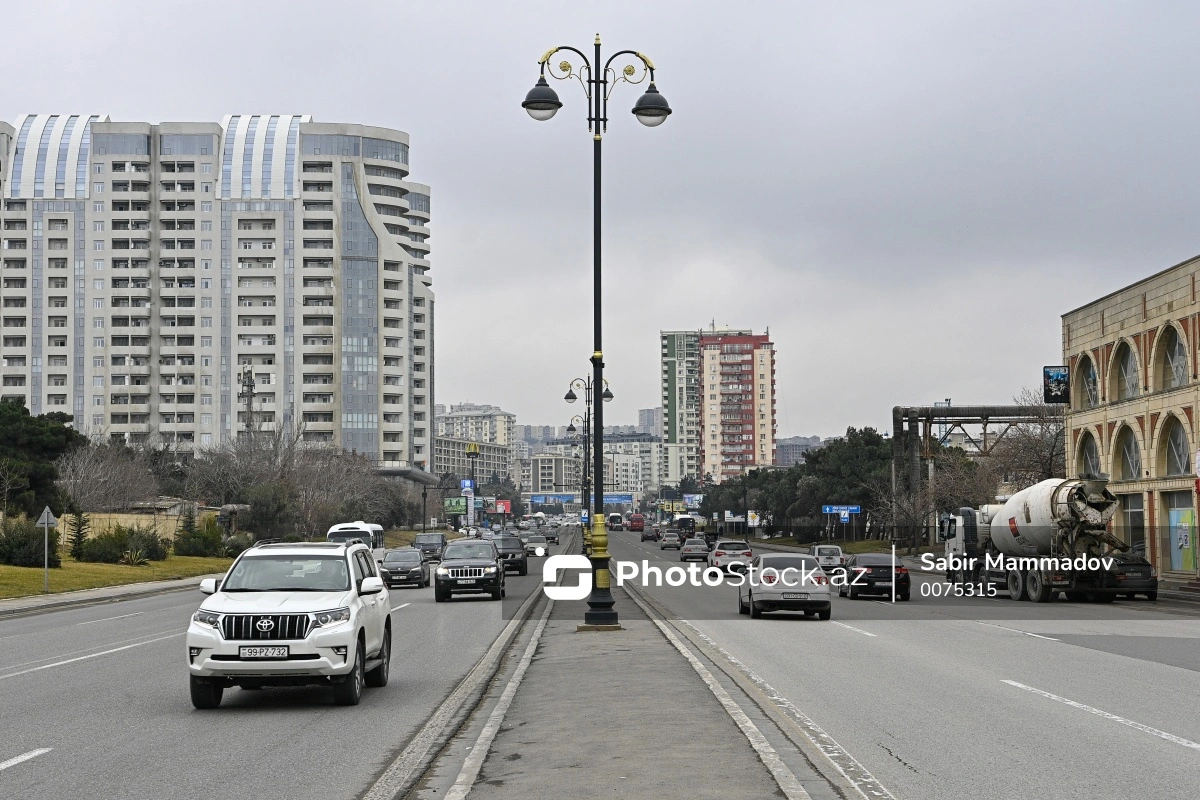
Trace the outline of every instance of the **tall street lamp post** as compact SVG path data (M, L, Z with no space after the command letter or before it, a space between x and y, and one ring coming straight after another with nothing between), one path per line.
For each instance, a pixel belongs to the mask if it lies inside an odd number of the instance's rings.
M580 436L583 442L581 478L581 505L584 509L588 508L590 493L590 402L583 417L576 415L571 419L567 430L568 434L575 435L577 430L575 424L577 420L583 426L583 430ZM590 537L581 520L581 552L584 556L589 555L589 541Z
M603 503L603 457L597 435L602 435L602 429L591 428L589 435L585 435L585 458L587 478L582 503L586 508L589 496L593 499L589 534L586 528L582 528L584 543L584 554L591 558L593 570L593 587L588 599L589 611L585 613L585 623L591 625L606 625L617 624L608 579L608 555ZM602 403L610 402L614 396L603 377L598 385L590 378L577 378L572 381L564 398L569 404L577 401L576 389L583 390L585 399L585 430L589 430L586 421L598 419L602 414ZM597 404L593 389L601 385L603 389ZM605 613L613 614L610 622ZM602 579L606 584L601 588L599 584ZM588 461L590 455L594 460Z
M522 104L532 118L539 121L550 120L562 105L557 94L546 81L547 65L556 53L573 54L583 62L578 71L567 57L549 69L551 77L561 80L578 79L583 87L588 101L588 129L593 135L594 186L593 196L594 314L593 382L597 386L603 385L601 220L602 136L607 130L607 103L612 90L620 82L635 84L649 78L647 89L634 105L631 111L642 124L652 127L661 124L672 111L664 97L658 91L654 82L655 67L648 57L634 50L620 50L602 63L600 36L594 40L594 61L590 61L581 50L567 46L552 47L539 60L540 73L537 82ZM592 625L614 625L618 622L611 593L602 491L596 491L592 516L592 559L594 575L592 592L588 599L589 611L585 613L585 623ZM603 410L598 404L593 419L593 475L603 476ZM626 63L619 71L612 66L619 57Z

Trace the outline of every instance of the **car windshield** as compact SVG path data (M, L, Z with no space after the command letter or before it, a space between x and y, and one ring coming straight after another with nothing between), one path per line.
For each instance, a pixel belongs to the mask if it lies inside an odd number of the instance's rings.
M830 547L820 547L816 549L816 555L821 556L839 556L839 549Z
M327 541L342 543L357 539L361 540L365 543L371 541L371 533L363 531L356 531L352 532L343 532L328 534Z
M891 565L900 566L901 564L898 558L894 560L892 556L884 554L872 555L859 555L856 564L862 566L886 566Z
M544 543L547 541L545 536L537 535L528 537L527 541L531 543Z
M685 546L697 546L706 547L704 540L693 538L685 541Z
M420 553L414 551L412 552L393 552L385 554L384 563L410 562L421 562L421 557Z
M750 549L748 544L743 541L724 541L717 544L717 549L736 550L746 550Z
M458 559L483 559L494 558L494 547L489 543L450 543L445 549L444 555L447 560Z
M344 557L335 556L288 555L274 554L245 556L232 568L222 587L222 591L231 592L308 591L315 592L348 590L350 585L349 571Z
M421 534L416 536L415 541L416 543L439 544L441 540L441 534Z
M520 540L516 537L510 536L497 537L494 541L497 549L516 549L520 548L521 544Z

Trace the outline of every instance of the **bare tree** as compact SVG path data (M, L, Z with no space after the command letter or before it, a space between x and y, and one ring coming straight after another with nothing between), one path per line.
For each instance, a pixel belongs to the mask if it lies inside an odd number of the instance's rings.
M3 516L6 521L8 517L8 501L10 496L28 486L28 480L23 470L13 461L9 459L0 459L0 490L3 494Z
M1061 406L1044 403L1039 393L1027 386L1014 399L1014 403L1023 407L1029 415L1036 418L1035 422L1025 423L1012 427L993 448L990 461L992 470L1015 490L1020 490L1045 479L1066 477L1065 450L1065 429Z
M90 444L76 448L60 457L55 464L59 476L55 484L77 510L84 511L125 511L138 502L156 499L158 492L158 484L145 453L114 444Z

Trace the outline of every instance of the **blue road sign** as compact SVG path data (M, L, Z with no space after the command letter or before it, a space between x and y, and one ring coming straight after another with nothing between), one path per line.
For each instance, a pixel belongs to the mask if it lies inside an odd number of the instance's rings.
M467 489L474 489L474 481L470 479L460 479L460 488L464 490Z
M848 523L850 520L850 513L847 511L841 511L839 517L840 515L840 522L844 523Z
M822 513L827 514L857 514L861 513L861 506L857 505L822 505Z

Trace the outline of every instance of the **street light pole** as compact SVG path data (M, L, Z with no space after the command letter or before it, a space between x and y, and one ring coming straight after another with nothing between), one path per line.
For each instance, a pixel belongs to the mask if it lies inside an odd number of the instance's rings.
M632 111L639 121L650 127L660 125L672 111L653 82L655 67L648 57L634 50L620 50L610 57L601 69L601 42L598 33L594 42L594 61L590 61L582 51L568 46L552 47L539 60L539 79L522 104L533 119L543 122L553 117L562 104L554 90L544 80L550 57L561 51L574 54L583 61L578 73L572 63L565 59L549 69L551 77L562 80L577 78L584 87L588 101L588 127L593 136L593 222L594 342L591 360L593 367L592 383L598 390L603 386L601 217L602 183L602 135L607 129L607 103L611 86L623 81L634 85L649 77L648 89L635 103ZM585 623L592 625L616 625L618 621L610 589L609 558L603 507L603 404L597 404L593 418L593 475L598 477L599 488L594 491L592 530L593 589L588 599L589 611L585 613ZM619 73L612 68L613 61L625 55L627 63ZM635 63L640 63L640 76Z

